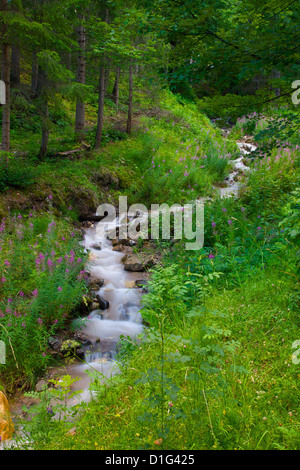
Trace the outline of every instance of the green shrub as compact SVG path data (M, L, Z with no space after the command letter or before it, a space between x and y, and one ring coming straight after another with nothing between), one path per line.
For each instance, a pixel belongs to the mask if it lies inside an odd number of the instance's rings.
M11 187L18 188L25 188L33 184L36 180L38 172L30 163L24 161L21 157L17 157L10 154L6 152L0 152L0 192L1 192Z

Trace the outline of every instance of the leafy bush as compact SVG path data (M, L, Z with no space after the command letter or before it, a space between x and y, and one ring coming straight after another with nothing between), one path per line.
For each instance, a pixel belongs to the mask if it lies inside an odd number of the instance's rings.
M24 162L21 157L17 157L10 154L6 152L0 152L0 192L1 192L11 187L20 188L24 188L33 184L36 180L38 173L37 169L35 168L27 162Z
M30 213L27 219L20 215L12 219L3 220L0 230L0 267L1 271L0 288L0 338L7 346L7 358L6 365L1 367L5 375L6 383L12 375L23 376L24 383L33 381L37 372L41 370L52 360L47 351L47 340L58 328L62 328L66 323L75 306L79 303L86 289L84 265L84 257L80 248L77 234L70 231L64 223L53 220L50 216L39 218Z

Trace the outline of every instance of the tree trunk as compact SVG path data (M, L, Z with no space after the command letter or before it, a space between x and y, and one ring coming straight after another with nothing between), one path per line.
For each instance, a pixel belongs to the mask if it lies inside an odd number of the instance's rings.
M83 22L85 17L80 17L80 24L77 31L78 37L78 41L79 49L77 67L77 82L81 84L86 84L86 59L85 55L86 49L86 33L85 28ZM78 100L76 104L75 130L75 137L78 142L82 141L84 137L83 133L85 125L85 103L79 100Z
M131 62L129 70L129 96L128 111L127 126L126 133L129 135L131 135L132 129L132 118L133 98L133 65Z
M37 92L38 76L38 70L37 53L34 51L32 54L32 62L31 81L31 90L33 95L35 96Z
M18 46L12 46L11 57L11 72L10 74L11 88L20 88L20 50Z
M37 95L39 99L40 107L40 111L42 119L42 133L40 151L39 155L41 159L46 155L48 148L49 137L50 133L49 124L49 112L47 90L47 86L48 86L46 73L40 68L38 70L37 91Z
M104 115L104 102L107 83L108 85L109 71L107 65L107 59L104 54L103 61L103 65L101 65L99 73L99 83L98 106L98 113L96 134L95 143L95 150L99 149L101 144L102 138L103 127ZM103 21L107 23L109 22L109 9L106 7L104 11Z
M46 155L48 148L49 136L50 132L49 127L49 117L48 100L46 94L43 96L42 105L42 136L41 141L40 154L39 155L41 159Z
M121 69L120 66L117 66L116 70L116 74L113 91L112 93L113 95L114 102L118 109L119 105L119 86Z
M105 91L105 68L102 66L100 69L99 84L99 88L98 109L98 115L97 126L95 144L95 149L99 149L101 144L102 135L103 127L104 105Z
M3 22L2 27L2 38L1 36L2 44L2 59L1 78L5 85L5 104L3 105L2 122L2 150L6 151L10 151L10 47L7 41L6 35L7 33L7 26ZM8 8L8 0L1 0L1 10L5 12Z

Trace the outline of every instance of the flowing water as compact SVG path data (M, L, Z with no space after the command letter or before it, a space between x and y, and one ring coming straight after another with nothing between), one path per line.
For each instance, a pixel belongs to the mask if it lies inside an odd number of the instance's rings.
M87 401L92 397L89 388L91 380L89 372L93 371L98 373L103 381L118 372L118 366L115 360L116 352L116 344L121 336L134 338L143 332L142 318L140 313L141 307L142 290L135 286L135 281L143 279L143 273L134 273L125 271L122 261L124 253L113 250L112 242L107 238L110 230L120 225L118 218L109 224L97 224L86 230L83 242L84 247L89 253L88 269L91 279L104 280L104 285L95 294L99 294L103 299L109 302L109 308L100 312L99 310L91 312L89 316L82 320L81 331L92 344L85 347L85 363L76 363L65 367L63 373L79 379L73 386L73 390L82 390L82 392L74 401L82 400ZM256 149L254 145L243 142L237 142L242 156L231 162L233 169L225 181L226 187L217 189L222 198L233 196L238 196L240 184L237 180L240 174L248 172L249 168L243 163L245 157ZM205 197L200 200L205 202ZM132 221L132 216L128 222Z
M97 310L93 311L86 317L81 319L79 328L80 334L87 338L90 344L84 347L85 351L85 357L84 362L72 364L64 368L63 373L79 379L73 386L71 390L84 390L74 401L82 400L88 401L91 395L88 389L91 381L90 372L95 372L103 381L118 372L118 366L116 360L116 346L121 336L135 338L143 331L142 317L140 312L141 308L142 288L136 287L136 281L143 280L145 274L125 271L122 261L124 253L113 250L112 241L107 238L109 230L120 225L117 218L114 222L108 224L100 223L86 230L83 243L84 247L89 253L89 262L87 268L90 274L90 280L103 280L104 284L95 294L108 301L109 307L103 311ZM101 244L101 250L98 249Z

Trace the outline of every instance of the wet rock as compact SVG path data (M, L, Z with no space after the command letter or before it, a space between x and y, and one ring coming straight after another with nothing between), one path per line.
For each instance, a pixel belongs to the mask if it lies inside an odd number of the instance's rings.
M83 346L87 346L92 344L91 340L86 337L83 333L79 331L75 331L74 333L74 337L75 341L76 341L83 345Z
M134 254L126 254L122 259L123 264L124 262L124 267L125 271L136 272L142 272L148 269L154 265L154 261L152 256L151 255L141 254L140 255Z
M76 350L74 354L77 358L82 359L86 358L85 357L85 352L83 348L80 348L76 349Z
M56 351L59 351L62 343L62 341L55 337L51 337L48 339L48 343L51 348Z
M124 251L124 247L121 245L117 245L113 247L113 251L118 252L122 252Z
M102 279L90 279L89 282L89 288L94 291L96 291L100 290L100 288L104 286L104 280Z
M92 302L91 306L91 310L93 311L99 309L100 307L99 303L97 302Z
M117 238L112 241L112 243L113 247L120 246L120 245L123 246L132 246L133 243L132 242L130 239L121 239Z
M94 249L95 250L100 251L102 248L102 246L100 242L96 243L95 243L90 246L90 248Z
M37 392L42 392L42 391L47 389L48 387L48 383L44 380L43 379L38 382L37 383L35 388Z
M109 308L109 302L101 297L102 296L98 295L97 294L96 299L99 305L99 307L101 310L105 310Z

